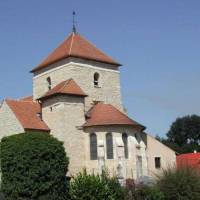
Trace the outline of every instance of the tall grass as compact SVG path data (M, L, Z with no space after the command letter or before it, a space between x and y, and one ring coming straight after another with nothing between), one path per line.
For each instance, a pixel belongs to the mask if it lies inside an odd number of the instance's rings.
M185 166L180 168L173 167L175 168L170 168L163 170L163 172L161 175L157 176L157 185L160 190L164 195L166 200L200 200L200 170L195 169L195 168Z

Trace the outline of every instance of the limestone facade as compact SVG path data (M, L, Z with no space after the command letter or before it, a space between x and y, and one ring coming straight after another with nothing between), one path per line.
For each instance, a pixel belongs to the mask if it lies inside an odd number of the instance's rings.
M0 140L2 137L9 136L14 134L23 133L24 131L24 129L13 112L7 104L6 101L3 101L0 107Z
M85 131L87 134L85 134L86 158L86 168L92 173L100 173L98 167L98 159L96 160L91 160L90 157L90 149L87 147L90 147L90 140L89 134L93 133L96 133L97 137L97 141L103 141L104 146L104 152L105 168L113 175L117 175L118 173L117 168L120 162L121 161L122 161L124 173L124 177L129 178L133 178L134 180L137 176L137 169L136 162L137 156L141 156L142 158L143 164L142 175L146 176L148 175L147 166L147 157L145 152L146 146L143 142L140 136L140 132L136 129L131 128L133 127L115 126L111 126L109 127L98 127L86 128ZM107 146L106 145L106 134L108 133L112 133L113 139L113 159L107 159L106 150ZM125 158L124 153L124 145L122 139L122 133L126 133L128 137L128 158ZM98 147L99 149L99 144Z
M58 97L53 97L45 101L42 105L42 115L43 119L48 125L51 130L51 134L52 134L57 138L62 141L64 141L64 145L67 154L70 159L69 175L77 173L85 167L85 151L84 153L85 145L85 140L84 142L85 135L80 127L82 126L85 121L84 110L84 98L67 96L60 96Z
M168 147L161 143L153 137L148 134L147 135L147 150L148 168L148 174L153 177L157 174L161 173L163 168L164 169L171 167L175 167L176 165L176 155L174 151ZM160 158L160 162L161 166L160 168L156 168L155 165L155 160L156 158Z
M92 61L86 61L82 59L69 58L54 64L53 64L46 69L42 71L35 74L33 78L33 95L35 100L45 94L48 90L47 78L49 77L51 78L52 88L61 82L71 78L73 78L75 81L83 90L88 96L85 100L85 109L88 110L92 106L94 101L102 101L113 105L119 109L123 111L121 99L120 84L120 72L117 66L113 66L108 64L100 63ZM94 80L94 73L99 73L99 86L94 88L93 78Z

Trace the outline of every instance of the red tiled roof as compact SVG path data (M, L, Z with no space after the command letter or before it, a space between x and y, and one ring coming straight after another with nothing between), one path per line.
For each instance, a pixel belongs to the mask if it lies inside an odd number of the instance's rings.
M86 122L83 126L86 127L92 126L109 125L125 125L139 127L143 129L146 128L143 126L131 119L123 113L113 106L109 104L99 103L98 103L88 112L87 116L88 118Z
M184 166L189 166L196 167L200 169L200 153L189 153L185 154L182 154L177 156L176 158L177 162L177 166L179 167Z
M53 63L54 63L65 58L72 57L82 58L85 59L97 61L111 64L119 66L121 65L115 61L110 57L105 54L100 50L84 38L78 34L74 33L71 33L69 37L62 43L38 66L31 71L32 72L42 69Z
M55 86L54 88L50 90L43 96L38 99L42 99L58 94L63 94L79 96L87 96L83 91L73 79L69 79L69 80L64 81Z
M42 112L40 110L40 106L38 103L28 100L29 101L23 100L16 100L6 99L6 102L7 104L13 112L23 127L24 129L31 130L35 130L50 131L50 130L43 120L42 121L38 115L38 113Z

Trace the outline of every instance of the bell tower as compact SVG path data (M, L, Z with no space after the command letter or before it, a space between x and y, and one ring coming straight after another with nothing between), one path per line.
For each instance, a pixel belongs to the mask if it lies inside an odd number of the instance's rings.
M94 105L95 102L100 102L109 103L115 106L123 111L121 99L120 84L120 73L119 68L120 64L104 53L79 34L77 33L75 25L75 20L74 18L73 27L73 32L51 53L36 67L31 71L33 74L33 98L36 100L40 98L48 91L49 87L55 87L63 81L65 81L71 78L79 85L88 96L85 99L85 107L87 111L90 107Z

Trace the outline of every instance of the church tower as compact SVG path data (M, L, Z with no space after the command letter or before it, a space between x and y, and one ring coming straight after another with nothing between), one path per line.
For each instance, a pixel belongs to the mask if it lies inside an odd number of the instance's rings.
M60 82L65 81L71 78L80 86L87 95L85 99L85 109L88 110L95 103L100 101L111 104L115 106L121 110L123 110L122 106L120 88L120 73L119 68L120 64L115 61L111 58L103 53L88 41L77 33L73 32L42 62L42 63L31 71L33 74L33 96L35 100L39 99L41 97L51 88L57 86Z

